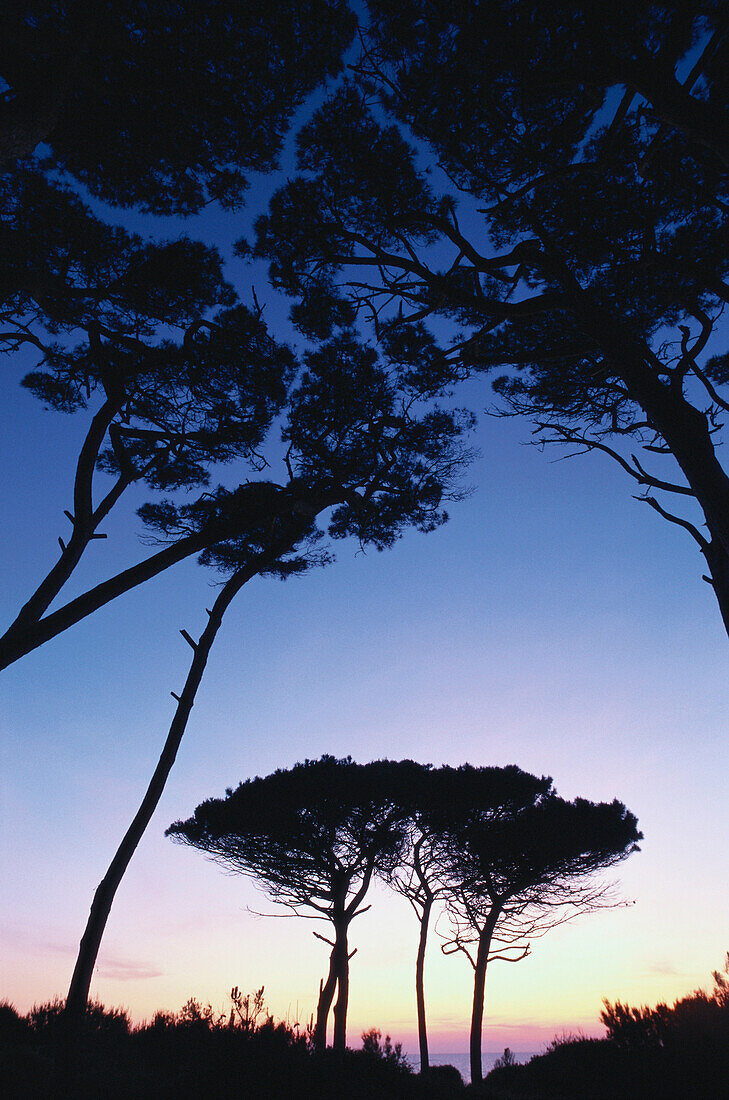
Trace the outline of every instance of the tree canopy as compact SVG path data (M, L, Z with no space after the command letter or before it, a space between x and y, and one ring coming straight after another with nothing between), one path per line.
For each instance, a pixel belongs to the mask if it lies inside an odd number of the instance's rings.
M474 968L474 988L470 1043L472 1081L482 1077L481 1052L485 984L488 962L495 958L517 961L529 952L529 939L576 915L605 905L607 889L592 877L597 873L613 866L637 850L641 837L635 816L618 801L597 804L581 798L568 802L550 790L545 796L488 818L469 822L450 833L445 868L449 909L455 932L446 950L465 952Z
M342 52L353 34L354 18L342 0L294 0L276 5L182 2L162 5L92 4L84 0L40 0L29 5L10 2L2 7L0 43L0 240L4 249L0 280L0 348L8 352L31 351L38 360L23 382L49 409L88 415L88 430L79 454L68 516L72 530L59 536L61 555L23 607L0 645L3 665L53 635L64 616L38 630L39 621L72 574L107 515L130 485L139 481L160 492L208 485L211 465L239 460L241 478L266 466L259 449L284 404L296 365L291 351L271 337L257 309L243 306L224 274L218 250L187 238L146 240L91 210L88 197L157 214L191 215L213 200L229 207L240 204L249 173L273 170L294 111L317 85L339 71ZM180 559L168 554L108 582L101 602ZM112 475L112 484L94 476L97 470ZM84 614L100 605L92 597Z
M3 6L0 42L0 77L3 83L0 104L0 163L36 156L42 169L66 172L104 201L161 214L191 214L213 199L233 207L240 202L250 172L270 171L275 165L293 113L317 84L339 71L342 53L354 34L354 17L344 0L283 0L275 5L250 0L243 6L224 0L178 0L174 3L143 5L126 0L104 5L85 0L8 0Z
M408 900L419 922L419 933L415 980L421 1072L429 1067L424 977L426 950L433 907L441 899L447 899L450 885L449 870L453 857L454 836L462 829L506 817L535 804L551 791L551 778L533 776L513 765L505 767L477 767L465 764L457 768L421 766L413 783L408 773L399 773L398 797L408 809L410 824L410 839L400 861L389 877L390 884Z
M279 191L258 226L256 255L270 257L272 280L296 299L295 317L303 329L337 324L345 308L371 319L383 340L398 340L426 372L439 371L456 379L478 370L492 373L505 410L531 416L541 440L609 454L642 487L643 497L657 511L690 532L704 557L725 623L729 627L729 479L717 453L718 433L727 409L724 337L719 320L727 300L726 5L709 2L676 6L647 3L606 13L603 7L500 0L457 8L434 0L416 0L402 5L368 4L371 21L354 77L334 92L298 136L299 173ZM661 493L690 504L687 514L662 502Z
M360 766L351 760L324 756L240 784L235 790L227 790L225 799L209 799L198 806L190 819L173 823L165 834L198 848L227 867L254 876L274 900L297 911L309 909L333 925L329 974L320 991L315 1038L319 1047L325 1044L328 1012L336 990L334 1047L345 1049L349 969L348 925L364 908L363 903L374 874L385 874L396 866L408 837L408 812L391 794L393 768L411 769L409 761L397 766L386 760Z
M222 799L207 799L188 820L173 823L165 834L202 851L223 865L258 879L271 898L298 913L313 910L315 916L331 921L335 931L327 982L321 985L315 1037L319 1046L325 1045L327 1013L337 987L334 1046L343 1049L349 979L347 930L352 919L364 910L362 903L373 876L379 876L407 897L419 918L420 930L416 971L416 992L422 1068L428 1067L423 969L429 918L436 898L444 899L453 931L443 950L466 952L475 970L471 1034L471 1069L473 1080L481 1079L481 1047L486 967L491 958L522 958L529 950L528 939L573 916L606 904L606 888L591 877L634 852L641 837L636 819L620 802L594 804L582 798L569 802L558 797L549 778L533 776L516 767L433 767L409 761L380 760L364 766L326 756L240 784ZM475 959L471 953L470 943L478 945Z

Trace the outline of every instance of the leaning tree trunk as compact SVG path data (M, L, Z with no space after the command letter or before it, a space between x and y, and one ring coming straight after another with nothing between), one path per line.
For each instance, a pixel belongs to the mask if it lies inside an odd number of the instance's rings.
M171 566L205 548L206 542L204 536L195 534L184 538L99 584L61 607L37 620L28 617L24 608L15 621L0 638L0 670L4 669L113 600L152 578Z
M416 998L420 1063L420 1073L426 1071L429 1067L429 1058L424 990L424 967L428 932L430 915L434 899L431 895L425 899L420 920L420 929L418 949L416 963Z
M63 1040L60 1056L60 1080L69 1086L73 1071L72 1061L75 1043L85 1014L91 980L102 938L117 888L159 802L182 739L211 648L229 604L245 583L259 572L270 559L267 554L265 563L259 559L252 565L235 573L222 588L209 613L209 620L198 642L193 644L194 654L185 684L178 703L162 752L142 802L94 896L67 996L64 1015ZM63 1085L57 1091L70 1091Z
M337 984L337 973L335 959L335 949L334 945L330 954L329 971L326 982L320 983L320 987L314 1035L314 1048L321 1053L326 1047L326 1041L328 1018Z
M471 1080L473 1084L479 1084L483 1079L482 1062L482 1036L486 973L491 941L498 916L492 912L480 934L474 976L474 987L470 1037L470 1064Z
M93 507L93 477L101 446L111 423L122 401L118 396L108 398L93 417L78 458L73 488L73 514L66 512L72 528L70 537L66 543L59 537L61 552L59 559L20 610L8 633L19 633L37 622L46 611L70 577L91 541L99 537L96 530L133 479L127 474L121 476L98 507Z

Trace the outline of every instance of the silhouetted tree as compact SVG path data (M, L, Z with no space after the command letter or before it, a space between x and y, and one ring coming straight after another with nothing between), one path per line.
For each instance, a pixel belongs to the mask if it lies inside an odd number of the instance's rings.
M459 439L472 423L467 415L439 410L414 389L407 373L396 362L383 363L372 349L360 344L351 334L342 334L305 355L306 368L290 398L289 417L283 431L290 482L283 487L261 481L184 506L168 501L143 508L143 519L163 537L177 539L182 532L202 530L228 518L243 494L244 531L207 545L199 559L228 577L208 614L208 623L197 642L185 631L181 632L193 649L192 662L155 772L139 809L96 892L81 945L67 1001L69 1020L80 1019L87 999L93 969L116 889L157 805L180 744L213 643L229 603L248 581L263 572L285 577L330 560L315 549L317 515L328 512L326 529L332 540L352 536L381 550L392 545L408 526L428 533L447 519L442 503L461 494L456 480L469 455ZM338 953L334 977L340 988L341 1012L346 1016L346 985Z
M121 334L104 341L95 325L88 323L89 341L68 351L59 348L24 381L50 406L63 412L86 408L101 395L79 454L74 482L72 511L67 512L72 528L68 542L59 537L61 555L0 640L0 668L8 665L119 594L223 536L226 526L182 534L177 546L134 565L48 615L48 608L67 582L91 541L102 536L98 529L129 486L140 481L159 493L206 485L212 464L235 461L241 470L260 471L266 463L260 451L275 416L282 411L297 362L291 351L271 338L261 320L241 305L221 310L208 321L199 319L206 300L211 301L221 286L217 259L212 265L213 273L207 280L202 247L179 242L168 250L179 253L177 270L187 301L176 300L160 280L154 286L159 321L186 329L180 342L156 337L148 320L149 340ZM245 489L228 515L227 532L246 531ZM99 500L96 484L99 469L106 477ZM196 293L193 280L203 284Z
M396 5L370 0L371 23L355 81L339 88L298 136L300 174L279 191L258 227L257 255L271 257L273 280L298 300L294 314L302 328L324 330L352 308L374 319L383 339L409 351L415 369L460 377L474 371L508 371L494 383L510 411L533 417L541 442L554 441L609 454L640 485L648 505L694 536L729 631L729 479L716 451L717 433L728 408L726 338L717 322L729 297L727 234L727 8L717 0L676 5L643 2L621 7L510 0L456 6L436 0L416 0ZM706 534L691 513L680 515L657 500L657 491L696 502ZM396 125L387 125L370 108L373 98L419 141L417 157ZM460 194L436 196L429 174L432 165L442 167ZM438 341L423 322L439 320ZM631 454L629 447L644 447L648 458Z
M342 0L287 0L277 6L188 0L162 5L43 0L30 4L8 1L0 16L0 230L4 266L0 282L0 346L3 350L36 349L40 359L23 383L49 407L62 412L89 411L89 427L78 457L69 517L71 537L59 537L61 555L0 641L1 668L102 604L205 545L199 538L133 567L40 622L106 518L130 484L141 481L161 491L207 484L211 463L241 460L245 472L265 466L258 450L274 417L281 411L294 363L292 353L269 337L258 313L241 306L224 278L218 251L183 237L170 243L148 242L95 216L76 192L80 184L105 202L160 213L190 214L215 199L230 207L240 203L249 172L273 170L293 112L318 83L337 72L355 21ZM114 478L97 489L97 468Z
M619 802L595 804L581 798L569 803L551 792L544 797L486 820L474 820L451 834L447 872L449 912L454 926L452 939L442 947L448 953L465 952L475 972L470 1037L471 1078L475 1083L482 1079L481 1051L485 984L488 962L497 959L517 961L528 955L530 939L575 916L610 903L607 888L593 877L598 872L613 866L635 851L641 837L635 817Z
M331 946L328 977L320 986L314 1041L319 1048L325 1047L328 1015L336 990L338 999L334 1008L334 1048L343 1052L346 1044L346 1020L349 984L349 927L353 919L370 907L363 904L374 874L385 873L396 865L407 838L407 811L388 795L393 764L384 760L365 765L327 756L242 783L223 799L211 799L200 804L191 818L171 824L166 835L200 849L227 867L253 876L276 902L298 913L308 910L333 925L333 940L318 936Z
M551 780L547 777L539 778L512 766L502 768L465 765L455 768L445 766L435 769L426 764L412 773L400 770L395 778L400 782L399 799L409 810L410 839L401 859L390 878L391 885L409 901L420 923L415 982L421 1073L429 1068L429 1061L424 984L424 970L428 934L433 907L437 900L447 897L449 886L448 870L452 859L453 835L470 823L486 822L513 814L533 805L551 790Z

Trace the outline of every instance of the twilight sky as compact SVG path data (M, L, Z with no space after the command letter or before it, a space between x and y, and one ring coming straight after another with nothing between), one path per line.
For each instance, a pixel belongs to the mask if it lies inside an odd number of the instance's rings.
M552 777L561 796L623 801L638 817L646 840L617 873L628 906L587 917L551 932L518 966L494 962L487 981L484 1049L535 1050L562 1030L598 1033L602 997L645 1003L675 998L707 982L727 951L725 853L729 847L725 791L729 646L691 539L630 498L634 485L600 455L563 461L527 446L528 423L480 416L471 498L452 507L450 523L431 535L409 534L390 552L362 554L352 542L337 544L335 565L287 583L257 579L246 586L226 617L164 797L116 898L91 992L142 1020L158 1008L177 1009L192 994L222 1009L233 984L245 991L265 985L267 1004L276 1015L308 1021L328 955L304 919L270 917L273 907L252 883L163 838L165 826L240 780L328 752L364 761L384 756L442 763L509 764ZM65 992L94 890L146 788L188 668L189 650L178 629L201 630L215 575L189 561L124 597L4 672L0 678L0 941L0 994L22 1009ZM1 504L6 533L0 544L0 613L7 622L56 558L84 419L49 412L17 385L30 361L5 364L0 422ZM415 1050L414 962L417 926L406 901L375 890L372 908L354 923L349 1038L374 1025ZM433 1050L466 1050L472 974L465 957L442 958L434 935L425 977ZM144 553L134 511L150 494L130 492L66 593L72 594ZM253 280L274 331L282 313L260 275L235 262L230 268L245 301ZM226 244L247 226L210 217L184 229ZM479 412L492 402L484 379L465 388L462 400Z

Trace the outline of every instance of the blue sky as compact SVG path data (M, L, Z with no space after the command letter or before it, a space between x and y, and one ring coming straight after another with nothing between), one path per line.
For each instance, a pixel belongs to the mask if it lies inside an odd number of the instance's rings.
M487 982L485 1048L533 1050L562 1030L598 1031L601 997L647 1003L674 998L705 982L725 956L728 893L722 859L729 845L724 786L727 769L727 639L691 539L630 498L635 486L600 455L561 461L528 445L528 423L480 416L470 498L452 506L450 523L430 535L408 534L391 552L362 554L352 542L338 544L334 566L285 583L257 579L246 586L226 617L163 800L117 895L91 992L142 1019L158 1008L177 1009L191 993L222 1008L232 984L248 991L264 984L272 1011L305 1022L313 1009L327 954L306 921L254 915L273 909L253 885L163 838L165 826L239 780L327 752L367 760L383 756L449 763L510 764L552 775L562 796L622 800L637 814L645 836L641 851L620 868L621 893L630 903L555 930L518 966L493 965ZM162 745L190 656L179 629L200 630L216 576L188 561L113 604L4 672L0 680L1 992L22 1010L65 991L92 896L143 792ZM0 610L7 622L56 558L84 420L47 412L17 384L25 369L19 360L6 364L0 421L1 503L6 535L0 544ZM371 910L355 923L349 1034L377 1025L414 1048L415 1012L412 986L417 929L406 903L377 890ZM471 974L464 959L442 959L434 935L426 978L433 1049L466 1049ZM134 489L104 527L109 539L93 543L69 595L143 554L135 511L148 495ZM230 268L245 301L254 282L270 324L285 331L285 309L265 288L265 275L234 260ZM249 215L231 223L213 213L184 229L225 246L248 229ZM462 400L479 413L493 402L487 379L465 386ZM253 189L253 209L264 199L261 186Z
M586 918L535 943L532 956L517 966L493 966L487 989L485 1047L532 1050L562 1028L596 1030L602 996L642 1002L679 995L704 981L724 957L727 890L718 862L728 843L722 776L726 774L726 639L690 540L635 501L621 472L597 456L557 462L525 445L527 424L482 417L470 499L453 506L450 524L428 536L409 534L391 552L362 554L351 542L338 545L335 565L293 581L255 580L239 596L220 635L168 788L115 902L92 990L108 1003L125 1004L137 1018L180 1005L191 993L221 1008L233 983L247 990L264 983L272 1010L306 1019L312 1010L327 951L305 921L257 917L246 910L272 911L255 887L163 838L165 826L238 780L326 752L365 759L407 756L435 763L516 764L552 776L562 795L622 800L637 814L645 834L642 850L619 869L623 896L635 904ZM2 992L23 1009L65 989L92 894L152 772L189 659L179 628L200 629L213 575L190 561L130 594L4 672L0 689L2 733ZM6 619L55 555L55 539L63 530L80 421L45 412L7 375L2 425L3 513L10 522L2 550L3 610ZM381 893L353 930L351 1035L374 1024L411 1043L414 1031L412 976L416 929L406 903ZM465 1043L471 977L465 959L439 959L437 936L429 959L429 1005L434 1049L460 1049ZM101 576L110 562L132 561L140 550L132 497L91 550L79 584ZM474 407L490 401L483 382L472 389Z

